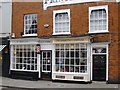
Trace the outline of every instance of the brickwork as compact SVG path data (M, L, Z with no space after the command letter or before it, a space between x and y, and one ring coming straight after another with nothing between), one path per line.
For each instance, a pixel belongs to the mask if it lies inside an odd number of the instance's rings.
M119 79L118 77L119 81L120 84L120 2L119 4L119 9L118 10L119 14L118 12L119 19L118 17L119 23L119 30L118 28L119 34L119 52L118 50L119 54L118 58L119 62L119 68L118 66L119 70L118 68L119 72L118 75L119 73Z
M108 5L108 26L109 32L104 34L95 34L94 39L93 37L93 42L110 42L109 47L109 58L108 56L109 62L108 60L109 68L108 74L109 73L108 78L109 78L108 82L114 83L118 82L120 75L119 73L120 71L120 65L119 67L120 62L119 58L120 54L120 43L118 43L118 39L120 39L120 35L118 35L118 25L119 27L119 34L120 32L120 18L119 21L119 26L118 23L118 4L113 2L109 2L93 3L87 3L72 5L61 6L53 7L49 7L48 10L43 11L43 6L42 2L36 3L38 2L16 3L14 1L13 5L12 26L12 32L15 33L16 38L21 38L24 31L24 14L33 13L39 14L38 15L38 37L51 37L53 32L53 10L68 9L70 9L70 17L71 15L70 23L71 27L70 28L71 33L70 36L75 36L88 35L89 29L89 7L92 6ZM45 24L49 24L49 26L50 27L46 28L43 26ZM119 19L120 17L120 3L119 5Z

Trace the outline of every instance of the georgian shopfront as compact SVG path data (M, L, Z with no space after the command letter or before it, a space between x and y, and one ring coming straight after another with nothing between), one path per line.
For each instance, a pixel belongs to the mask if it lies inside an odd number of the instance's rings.
M23 76L27 76L25 78L45 79L56 80L64 80L79 81L83 81L88 82L92 80L107 80L107 49L106 45L91 45L89 38L90 37L81 37L79 38L54 38L47 40L49 39L28 39L30 40L24 39L11 39L11 66L10 64L11 77ZM37 46L37 45L39 45L38 49ZM103 70L100 72L98 71ZM40 49L40 53L39 51Z
M90 61L89 57L91 56L89 56L90 50L90 45L89 38L87 37L83 37L85 38L74 38L70 39L72 38L60 39L54 39L53 42L55 45L55 61L53 62L53 66L52 79L55 80L65 80L82 81L90 81Z
M51 73L52 52L53 46L50 41L50 40L34 38L26 38L22 39L12 39L10 40L11 52L11 59L10 72L10 76L13 78L19 78L30 79L47 78L51 78ZM48 75L45 74L49 74L49 76L50 77L45 77L48 76Z

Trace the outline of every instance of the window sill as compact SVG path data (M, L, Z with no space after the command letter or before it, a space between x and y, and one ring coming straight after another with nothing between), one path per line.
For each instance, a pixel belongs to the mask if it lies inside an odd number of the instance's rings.
M54 33L51 35L63 35L72 34L69 32L65 33Z
M53 71L53 73L57 73L66 74L88 74L88 72L83 72L85 73L79 72L61 72Z
M36 34L25 34L21 36L25 37L34 36L39 36Z
M93 32L87 32L90 34L101 33L108 33L110 31L97 31Z

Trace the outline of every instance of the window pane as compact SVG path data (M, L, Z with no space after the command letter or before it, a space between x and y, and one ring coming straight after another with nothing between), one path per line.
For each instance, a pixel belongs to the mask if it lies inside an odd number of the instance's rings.
M70 65L74 65L74 59L71 59L70 61Z
M65 68L65 72L69 72L69 66L66 65Z
M79 59L75 59L75 65L79 65L80 60Z
M43 65L43 70L46 71L46 65Z
M52 70L49 68L51 68L50 65L47 65L47 71L48 71Z
M70 72L74 72L74 66L70 66Z
M93 48L92 52L95 53L106 53L106 48L100 47L95 47L97 48Z
M59 66L60 65L56 64L56 71L59 72Z
M75 72L79 72L79 66L76 66L75 68Z

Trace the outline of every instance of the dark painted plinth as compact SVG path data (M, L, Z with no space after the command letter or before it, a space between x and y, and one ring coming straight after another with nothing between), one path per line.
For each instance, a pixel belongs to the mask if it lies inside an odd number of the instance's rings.
M19 71L10 71L10 77L15 79L19 79L32 80L38 80L38 72L33 72Z

